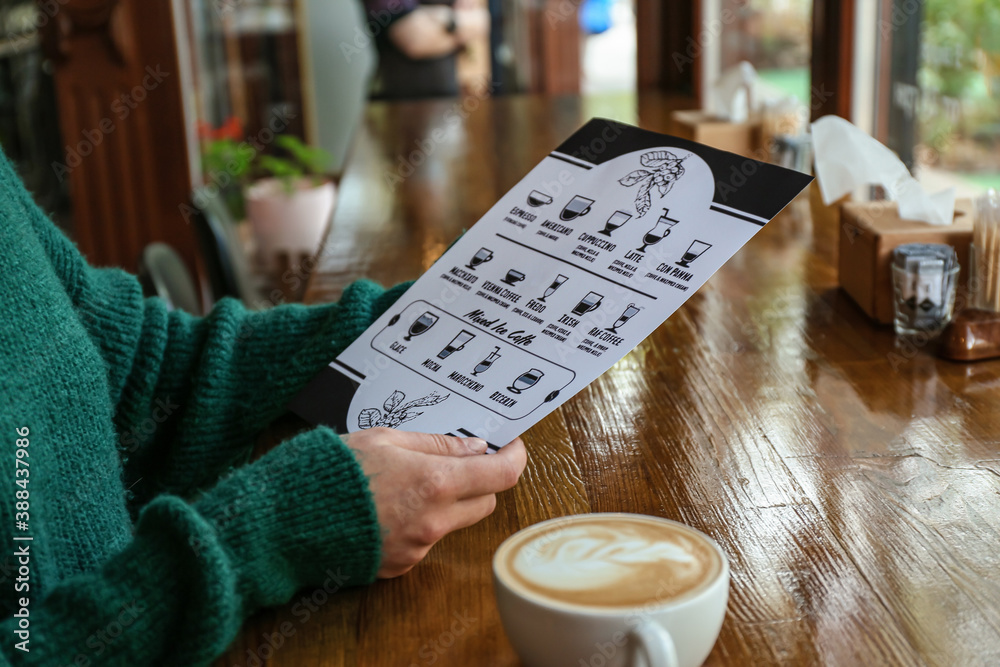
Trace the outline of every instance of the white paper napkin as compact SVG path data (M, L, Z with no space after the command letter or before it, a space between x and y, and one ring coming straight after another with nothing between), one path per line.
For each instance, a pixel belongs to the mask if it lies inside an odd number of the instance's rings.
M736 123L746 122L755 104L755 92L758 76L754 66L748 62L744 61L723 72L713 86L709 99L708 111L713 115L725 120Z
M884 188L889 198L898 202L899 214L902 219L922 221L935 225L950 225L954 219L955 189L951 188L929 195L910 174L906 167L892 151L848 121L837 116L827 115L811 124L817 177L824 203L828 205L862 185L877 184Z

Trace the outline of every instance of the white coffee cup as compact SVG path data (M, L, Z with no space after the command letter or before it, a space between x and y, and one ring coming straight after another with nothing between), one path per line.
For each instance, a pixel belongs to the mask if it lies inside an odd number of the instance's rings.
M632 514L601 513L569 516L537 523L508 538L498 549L493 560L493 577L499 612L507 636L527 667L696 667L704 662L717 639L727 608L729 584L729 560L713 539L686 525L658 517Z

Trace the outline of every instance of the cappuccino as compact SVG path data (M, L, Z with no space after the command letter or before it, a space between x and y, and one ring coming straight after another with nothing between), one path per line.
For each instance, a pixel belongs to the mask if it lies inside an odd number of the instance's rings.
M717 579L722 571L722 561L716 549L699 533L683 525L640 515L590 514L542 523L517 533L500 546L494 561L496 575L513 589L528 597L561 604L598 610L632 608L679 601L695 596Z

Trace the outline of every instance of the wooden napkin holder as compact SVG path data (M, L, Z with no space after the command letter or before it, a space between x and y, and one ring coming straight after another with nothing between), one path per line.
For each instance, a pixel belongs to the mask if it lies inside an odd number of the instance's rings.
M701 110L672 111L670 133L676 136L755 159L761 159L765 156L761 155L763 129L761 120L753 120L737 123L722 119Z
M894 318L891 264L893 250L900 245L908 243L939 243L951 245L955 248L961 269L959 287L967 284L969 252L973 228L973 205L971 199L957 199L955 205L955 217L952 225L936 226L923 222L900 219L896 202L885 201L867 202L846 202L841 206L838 263L840 287L858 304L867 315L882 324L891 324Z

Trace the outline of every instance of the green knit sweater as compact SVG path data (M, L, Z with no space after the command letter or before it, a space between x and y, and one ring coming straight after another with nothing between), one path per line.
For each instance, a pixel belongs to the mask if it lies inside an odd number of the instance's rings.
M373 581L380 558L380 532L366 480L352 453L331 430L319 427L290 439L255 462L244 465L254 438L310 378L402 294L405 284L386 292L369 281L350 285L339 303L315 307L289 305L251 313L234 300L224 300L204 319L166 310L161 299L143 299L137 279L119 269L93 269L35 205L6 160L0 153L0 528L6 556L0 560L0 665L201 665L222 654L253 610L287 601L300 587L356 585Z

